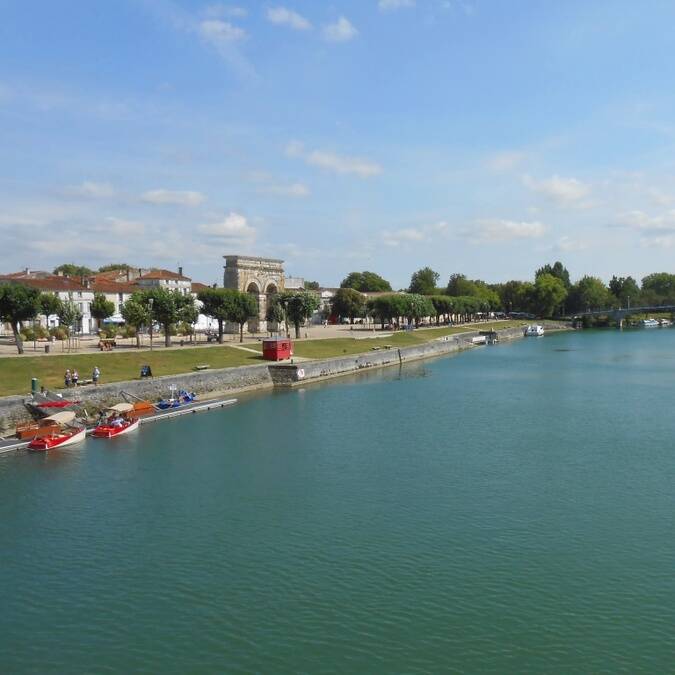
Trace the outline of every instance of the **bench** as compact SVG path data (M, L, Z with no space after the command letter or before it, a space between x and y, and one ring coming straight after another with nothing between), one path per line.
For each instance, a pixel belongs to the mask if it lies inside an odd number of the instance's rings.
M202 371L210 368L210 364L199 364L195 366L195 370Z

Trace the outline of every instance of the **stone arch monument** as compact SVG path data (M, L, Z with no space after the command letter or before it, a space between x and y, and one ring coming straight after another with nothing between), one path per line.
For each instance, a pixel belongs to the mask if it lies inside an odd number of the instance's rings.
M224 269L224 287L250 293L257 298L259 310L258 317L248 322L247 331L252 332L265 332L268 328L265 320L268 296L285 290L283 260L235 255L224 256L226 263Z

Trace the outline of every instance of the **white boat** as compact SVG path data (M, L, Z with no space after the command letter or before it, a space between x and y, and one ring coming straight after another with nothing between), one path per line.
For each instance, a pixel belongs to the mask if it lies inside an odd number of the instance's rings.
M663 318L659 320L659 325L663 327L667 327L671 325L671 321L669 319Z
M535 336L539 337L544 335L544 327L541 325L536 325L528 325L524 331L524 336Z
M660 325L658 320L652 318L648 318L641 321L641 325L644 327L657 327Z

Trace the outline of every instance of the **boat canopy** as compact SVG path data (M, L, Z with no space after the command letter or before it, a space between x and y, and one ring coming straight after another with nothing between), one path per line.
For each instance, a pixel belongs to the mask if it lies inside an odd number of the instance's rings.
M77 414L73 411L62 411L51 415L43 419L53 421L59 424L66 424L73 421Z
M134 410L134 405L130 403L123 402L110 407L109 410L122 413L123 412L129 412Z

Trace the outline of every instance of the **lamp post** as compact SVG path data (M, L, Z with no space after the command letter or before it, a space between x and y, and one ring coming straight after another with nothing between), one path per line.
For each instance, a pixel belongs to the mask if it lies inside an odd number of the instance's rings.
M153 298L148 298L148 303L150 314L150 325L149 329L150 331L150 344L151 352L153 349L153 319L152 312L153 308L154 300Z
M627 308L630 309L630 296L627 296Z

